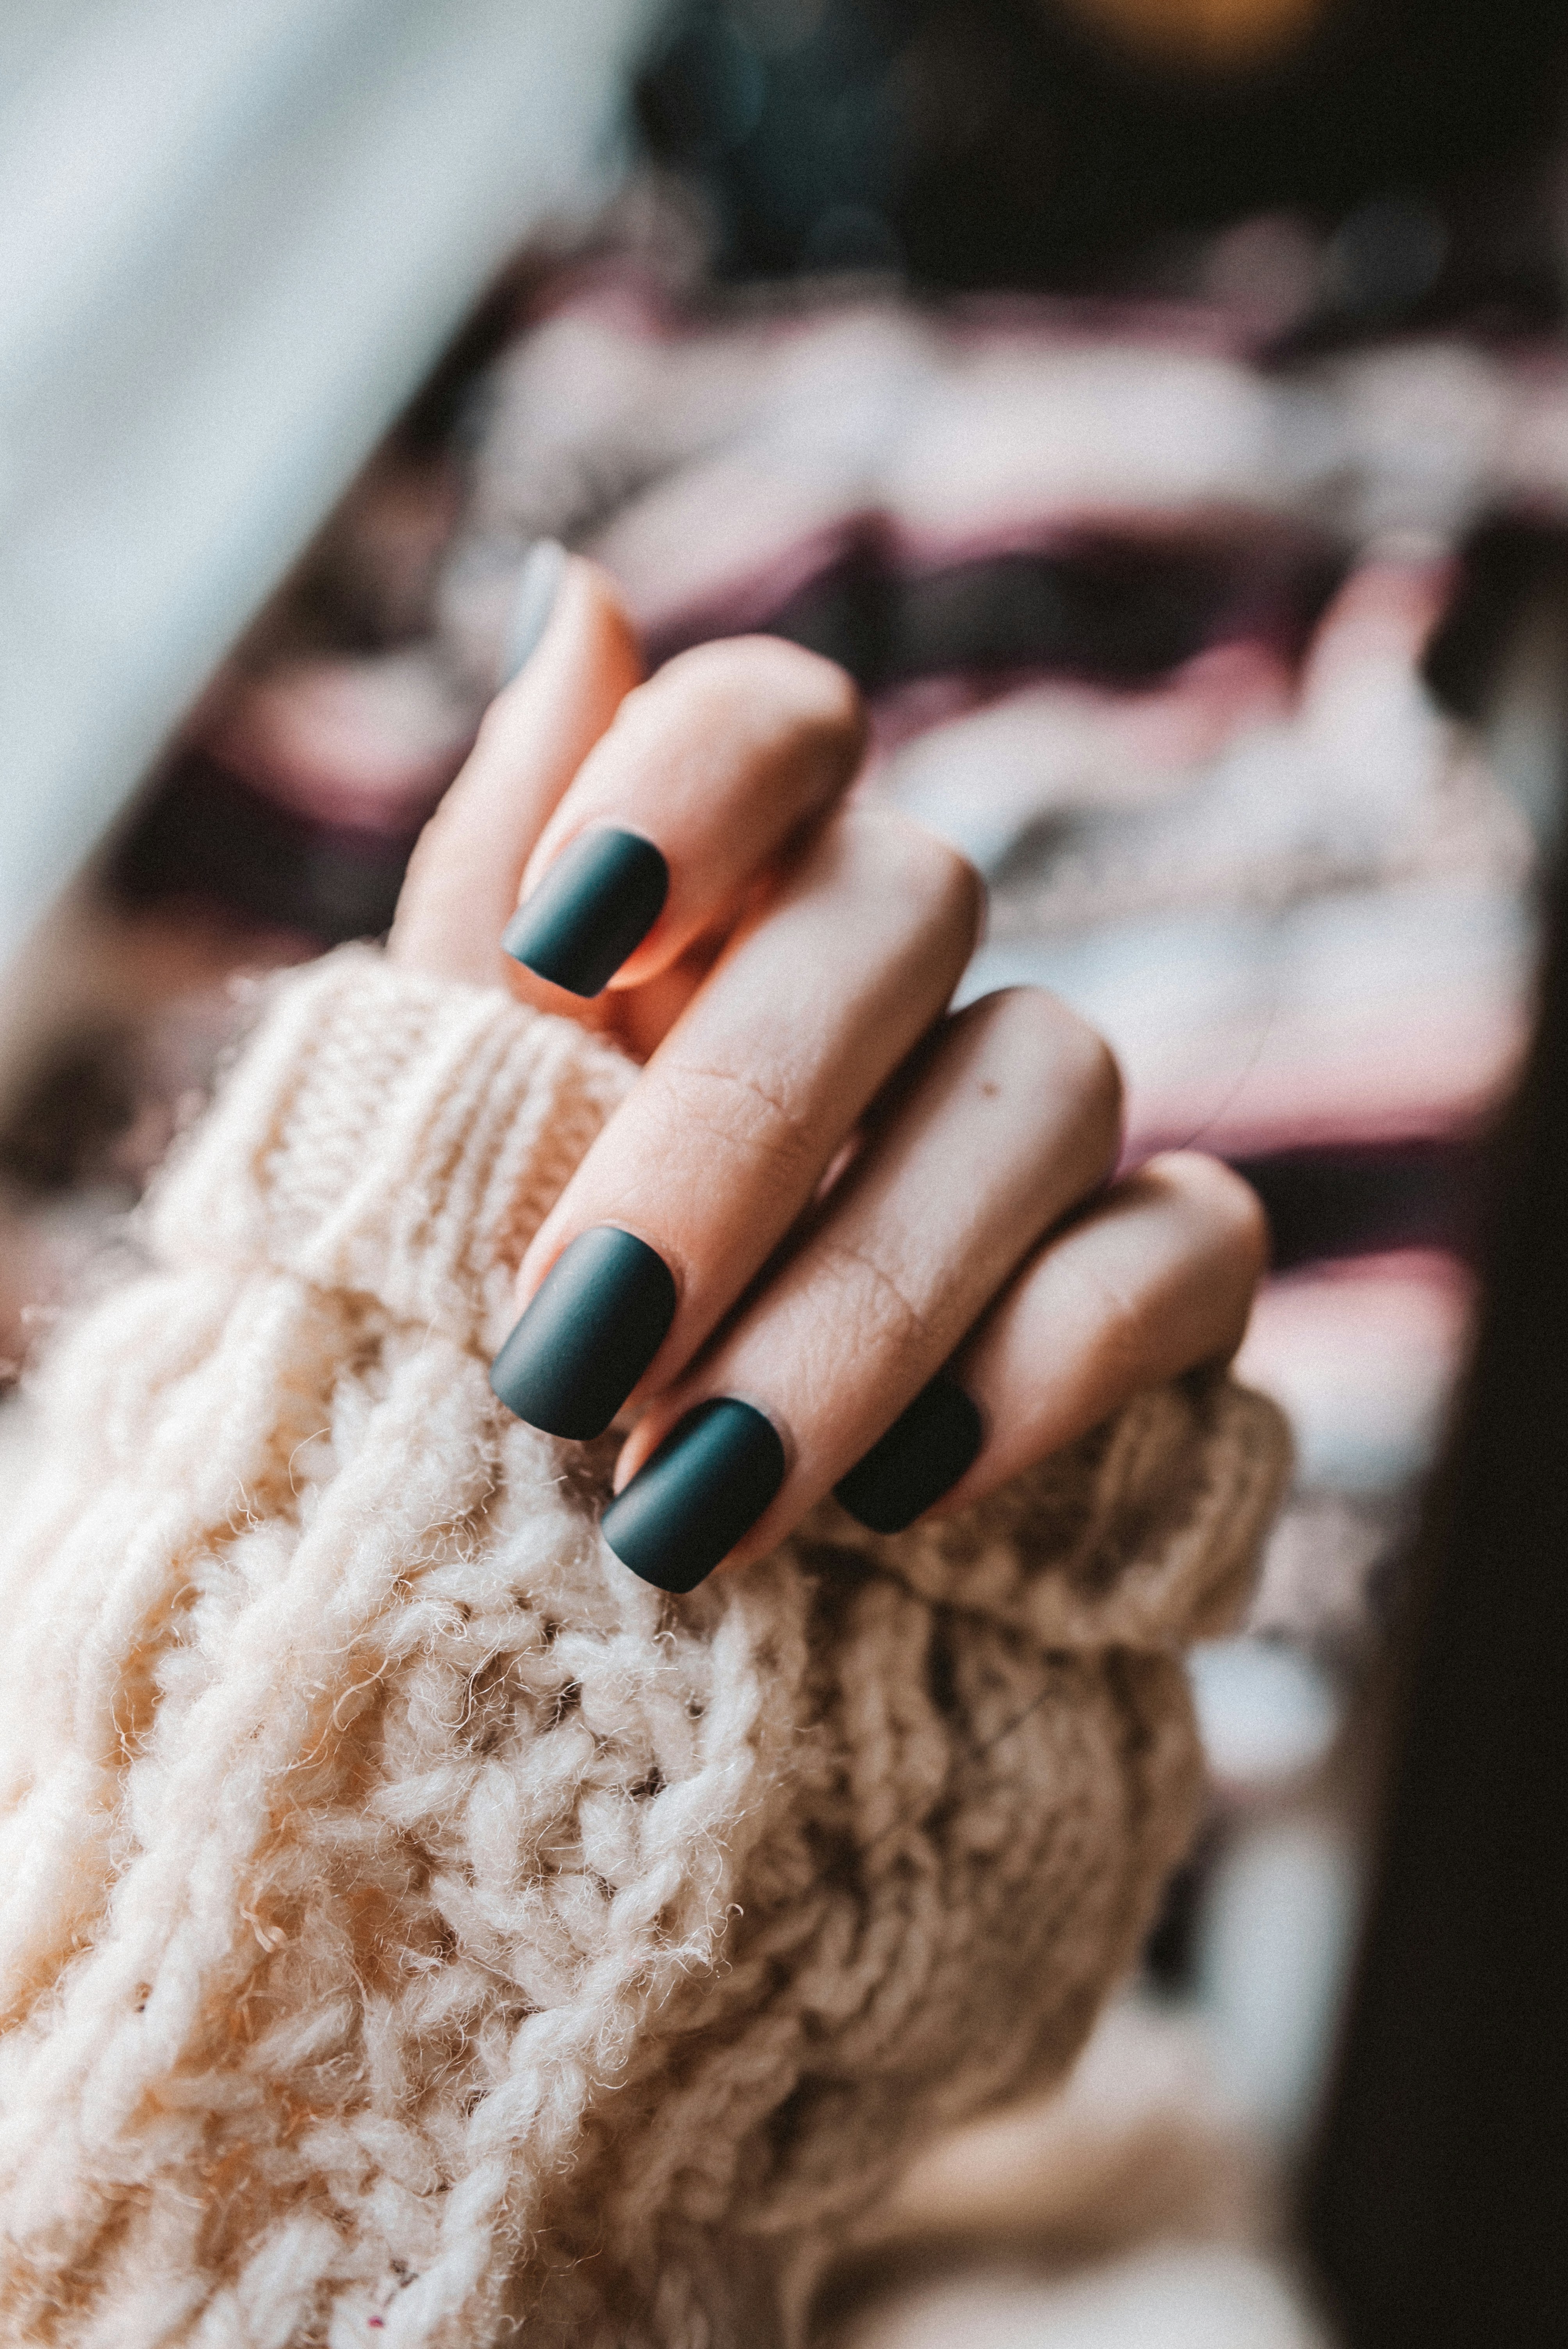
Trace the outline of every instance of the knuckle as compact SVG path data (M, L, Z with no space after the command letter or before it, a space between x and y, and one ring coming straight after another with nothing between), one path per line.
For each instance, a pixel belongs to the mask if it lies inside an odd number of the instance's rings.
M966 960L979 936L985 908L985 885L973 862L938 835L892 811L852 808L841 820L866 854L873 885L880 895L919 911L925 926Z
M918 833L916 854L932 913L943 934L962 945L965 959L978 939L985 914L985 885L975 866L958 851L933 834Z
M662 696L676 690L731 705L754 726L762 712L771 725L795 739L803 734L848 760L857 760L865 740L866 719L861 697L852 679L839 664L780 637L756 635L718 640L688 648L664 665L651 685Z
M830 1324L841 1333L847 1331L857 1353L873 1346L901 1350L929 1340L927 1315L898 1273L870 1252L844 1239L828 1237L820 1243L821 1272L831 1292Z
M654 1086L655 1105L671 1134L690 1151L694 1138L717 1144L724 1153L759 1168L783 1187L795 1187L816 1179L820 1145L812 1120L782 1081L723 1066L673 1060L645 1074L644 1084Z
M776 677L779 690L797 705L802 717L826 731L860 743L863 739L867 720L860 689L844 668L828 657L775 637L759 637L746 640L755 657L759 658L764 675Z
M1074 1341L1098 1391L1119 1400L1171 1373L1164 1285L1159 1280L1150 1281L1142 1268L1099 1247L1068 1246L1052 1259L1052 1273L1067 1311L1067 1326L1079 1332Z
M1125 1288L1102 1277L1095 1282L1096 1302L1099 1317L1099 1349L1102 1360L1122 1385L1132 1389L1145 1382L1155 1370L1156 1339L1152 1299L1136 1288Z
M1212 1234L1225 1262L1252 1287L1266 1268L1270 1251L1270 1234L1266 1212L1254 1188L1221 1160L1200 1152L1169 1153L1152 1164L1160 1175L1189 1203Z
M1056 1099L1066 1101L1088 1147L1108 1164L1116 1155L1120 1144L1125 1088L1119 1063L1104 1037L1049 990L1019 985L982 999L976 1009L990 1015L997 1044L1010 1063Z
M1078 1340L1085 1364L1093 1371L1095 1386L1119 1393L1132 1391L1147 1381L1154 1351L1150 1299L1134 1284L1123 1284L1094 1253L1068 1249L1053 1264L1053 1277L1070 1309L1068 1320L1082 1333Z
M1119 1065L1109 1044L1098 1032L1075 1017L1062 1041L1066 1081L1083 1115L1114 1146L1119 1138L1124 1101L1124 1085Z

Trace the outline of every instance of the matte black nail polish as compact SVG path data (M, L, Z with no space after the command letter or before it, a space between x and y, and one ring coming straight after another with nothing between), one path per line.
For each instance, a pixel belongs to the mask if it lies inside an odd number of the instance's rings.
M662 1345L676 1311L676 1288L665 1262L651 1247L621 1228L604 1225L580 1235L559 1257L496 1358L490 1371L491 1389L516 1416L552 1434L582 1440L596 1436L607 1427Z
M580 835L562 854L509 925L501 939L505 951L538 976L583 998L596 996L649 932L662 909L668 891L668 867L659 850L643 836L620 829L598 828Z
M557 542L546 539L534 543L520 568L500 664L500 684L509 684L527 664L547 627L566 566L566 550Z
M839 1502L868 1529L885 1535L902 1531L954 1485L977 1455L985 1434L979 1411L968 1393L945 1371L939 1371L866 1454L834 1488Z
M782 1442L769 1421L756 1409L736 1399L720 1397L701 1403L683 1418L604 1513L601 1527L610 1547L638 1577L665 1591L683 1594L696 1588L762 1516L783 1483L787 1464Z

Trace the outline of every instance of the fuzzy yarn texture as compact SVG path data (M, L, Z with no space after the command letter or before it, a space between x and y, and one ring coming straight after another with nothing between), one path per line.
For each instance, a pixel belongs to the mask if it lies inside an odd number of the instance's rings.
M771 1559L673 1601L636 1581L598 1537L607 1450L557 1443L509 1418L487 1386L519 1252L635 1072L604 1042L491 992L414 977L354 947L281 980L246 1050L146 1211L150 1264L61 1333L38 1380L31 1475L5 1539L0 1627L0 2340L35 2349L474 2348L512 2339L589 2349L759 2349L797 2339L810 2283L834 2246L934 2131L1068 2065L1190 1834L1200 1767L1180 1643L1231 1619L1284 1473L1285 1440L1273 1407L1214 1375L1161 1389L975 1512L884 1540L827 1504Z

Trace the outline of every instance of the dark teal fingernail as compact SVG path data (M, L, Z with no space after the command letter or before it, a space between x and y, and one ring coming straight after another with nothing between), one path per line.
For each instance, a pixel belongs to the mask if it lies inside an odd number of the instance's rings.
M535 650L548 626L567 563L566 550L554 540L540 540L530 550L520 570L500 662L500 683L504 686L517 677Z
M496 1358L490 1375L492 1390L513 1414L549 1433L584 1441L606 1429L655 1357L667 1333L676 1308L676 1283L665 1261L651 1247L618 1226L604 1226L582 1233L559 1257Z
M655 926L668 891L668 867L659 850L640 834L602 827L582 834L565 849L507 927L502 941L505 951L536 975L582 998L596 996Z
M611 1549L634 1574L665 1591L685 1594L696 1587L760 1518L784 1481L787 1464L783 1444L771 1423L760 1412L733 1398L720 1397L701 1403L683 1418L604 1513L601 1528Z
M834 1487L836 1499L862 1525L880 1535L901 1532L956 1484L976 1457L985 1436L980 1413L969 1394L945 1371L938 1372L866 1454Z

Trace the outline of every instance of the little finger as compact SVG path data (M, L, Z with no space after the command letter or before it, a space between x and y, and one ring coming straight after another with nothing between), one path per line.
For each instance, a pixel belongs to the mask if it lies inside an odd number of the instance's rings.
M1209 1361L1226 1361L1240 1344L1267 1249L1266 1223L1254 1192L1221 1162L1185 1151L1151 1159L1035 1252L959 1350L836 1489L841 1503L875 1531L896 1532L937 1503L944 1511L965 1506L1099 1424L1137 1392Z

